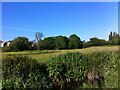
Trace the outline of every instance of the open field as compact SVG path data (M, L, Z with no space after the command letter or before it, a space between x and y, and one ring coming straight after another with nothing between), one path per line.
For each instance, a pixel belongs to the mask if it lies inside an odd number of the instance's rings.
M3 56L10 54L20 54L27 55L32 58L40 61L41 62L47 62L48 61L50 57L54 57L54 56L68 52L76 52L85 53L86 54L87 53L100 52L104 51L102 52L111 51L118 51L119 47L120 46L93 46L95 47L90 47L82 49L78 49L68 50L37 50L29 51L15 52L3 52L2 55Z

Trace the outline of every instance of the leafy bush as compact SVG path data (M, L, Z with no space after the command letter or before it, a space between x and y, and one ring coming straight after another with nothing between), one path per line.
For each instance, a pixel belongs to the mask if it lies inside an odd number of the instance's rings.
M24 37L18 37L13 40L12 41L9 46L10 50L13 51L20 51L29 50L30 48L29 42L28 38Z
M12 49L8 46L4 46L6 47L2 47L2 52L10 52L11 50Z
M19 88L23 89L24 88L37 88L44 89L49 87L49 81L47 76L48 72L46 71L47 67L45 64L41 64L32 59L27 57L28 56L14 55L8 55L8 56L3 58L3 69L2 67L3 71L3 88L9 88L14 89Z

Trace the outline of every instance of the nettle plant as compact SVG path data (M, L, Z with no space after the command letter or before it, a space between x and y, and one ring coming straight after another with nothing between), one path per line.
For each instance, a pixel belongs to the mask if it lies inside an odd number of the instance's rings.
M67 54L60 55L56 57L52 58L48 64L49 77L49 79L50 77L53 82L53 84L54 86L64 88L68 86L69 88L71 87L75 88L77 86L73 86L75 85L76 82L76 84L79 83L79 85L83 83L86 77L87 69L87 59L85 59L83 55L80 53L65 53Z

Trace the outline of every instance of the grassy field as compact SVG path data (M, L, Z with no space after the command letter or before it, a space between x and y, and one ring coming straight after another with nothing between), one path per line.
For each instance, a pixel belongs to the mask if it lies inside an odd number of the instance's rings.
M95 46L93 47L86 48L80 49L66 50L37 50L29 51L15 52L6 52L2 53L2 56L4 56L8 54L20 54L27 55L32 58L38 60L40 61L38 62L47 62L51 56L52 57L57 56L57 55L62 54L68 52L75 52L88 53L99 52L114 51L118 51L119 47L118 49L119 46Z

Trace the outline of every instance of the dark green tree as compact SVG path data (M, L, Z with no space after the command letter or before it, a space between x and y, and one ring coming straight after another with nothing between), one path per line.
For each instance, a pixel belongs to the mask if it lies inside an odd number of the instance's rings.
M69 38L69 48L72 49L82 48L83 46L83 44L81 40L76 34L72 34Z
M16 38L11 42L9 47L11 51L18 51L29 50L30 48L28 38L24 37L18 37Z
M56 37L55 38L55 42L54 40L55 45L55 49L68 49L68 38L65 36L58 36Z
M85 42L85 39L83 42L82 40L83 48L86 48L90 46L89 43L90 42Z
M41 50L45 50L46 49L45 46L44 40L40 40L39 43L39 49Z
M102 39L98 39L97 37L92 37L94 38L90 38L90 43L89 41L90 45L91 46L101 46L109 44L106 40Z
M39 45L40 49L53 50L55 49L55 43L54 45L55 38L53 37L48 37L43 40L39 42Z

